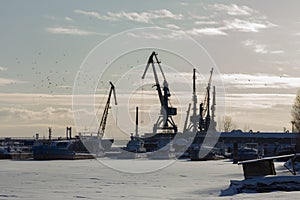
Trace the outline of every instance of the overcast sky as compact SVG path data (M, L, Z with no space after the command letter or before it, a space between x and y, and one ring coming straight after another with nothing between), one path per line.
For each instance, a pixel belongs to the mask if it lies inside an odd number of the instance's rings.
M93 48L106 39L115 34L135 28L156 27L165 28L176 33L184 33L203 46L211 57L221 75L224 86L226 99L226 115L231 116L237 128L258 131L282 131L284 127L291 129L290 123L291 119L290 110L300 83L300 26L299 1L205 1L178 1L174 0L156 1L88 1L76 0L72 1L60 0L43 1L33 0L21 1L13 0L1 1L0 14L1 35L0 42L0 136L33 136L37 131L42 135L47 135L47 127L52 126L55 136L64 135L65 126L74 126L74 120L72 108L72 96L74 81L82 63ZM139 58L138 65L144 66L150 53L147 52ZM164 40L162 36L147 34L145 39ZM167 36L173 40L176 45L180 34L171 35ZM112 49L122 47L121 43L116 43ZM103 90L107 90L110 85L103 83ZM200 86L198 100L204 92ZM187 46L185 54L193 54ZM133 43L137 35L130 34ZM180 105L185 109L188 105ZM124 65L130 65L129 61Z

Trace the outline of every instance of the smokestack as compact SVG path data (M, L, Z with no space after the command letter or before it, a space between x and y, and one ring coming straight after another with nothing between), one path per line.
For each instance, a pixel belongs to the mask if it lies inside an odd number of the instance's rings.
M53 128L49 127L48 128L49 135L48 136L50 141L52 138L52 129Z
M69 127L70 140L72 137L72 127Z
M72 137L72 127L66 127L66 135L67 139L71 139Z
M136 123L135 136L138 136L138 107L136 107Z

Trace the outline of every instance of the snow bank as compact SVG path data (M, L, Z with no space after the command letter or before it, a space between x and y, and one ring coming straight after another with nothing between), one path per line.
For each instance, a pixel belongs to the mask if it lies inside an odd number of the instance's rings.
M300 191L300 176L267 176L269 177L264 177L249 179L244 180L240 181L232 180L230 185L228 189L222 191L220 196L229 196L234 195L240 193L257 193L279 191Z

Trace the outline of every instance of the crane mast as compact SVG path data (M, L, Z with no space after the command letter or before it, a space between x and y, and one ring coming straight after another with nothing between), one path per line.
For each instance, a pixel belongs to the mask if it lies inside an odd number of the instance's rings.
M200 104L199 115L200 113L199 126L200 131L207 131L209 127L211 119L210 114L210 91L212 79L213 69L213 67L210 72L210 75L208 83L206 90L206 93L205 97L204 102ZM205 115L205 119L204 117Z
M216 93L215 86L213 86L213 97L212 101L211 112L212 112L210 125L212 129L212 130L216 130L216 126L217 124L215 120L216 103Z
M177 109L169 106L169 97L171 96L166 78L163 72L162 68L160 64L161 63L158 59L157 55L158 54L153 51L149 58L144 72L142 76L142 79L144 79L147 71L150 65L152 66L155 82L155 86L157 90L159 99L161 106L160 116L159 117L153 128L153 132L156 133L158 129L164 130L171 130L175 133L177 133L177 127L172 117L173 116L177 114ZM163 78L163 90L162 92L161 88L156 70L155 66L155 62L157 64L159 68Z
M113 93L115 102L115 105L117 105L116 95L115 88L115 87L112 82L109 82L111 87L110 88L109 94L108 97L103 113L100 124L98 129L97 136L99 137L103 137L105 130L107 118L109 109L110 109L110 101L112 93Z
M197 131L199 120L199 115L197 113L197 102L196 85L196 70L194 67L193 72L193 99L192 97L193 105L193 113L191 117L190 115L190 124L188 128L188 130L192 130L193 133L196 133Z

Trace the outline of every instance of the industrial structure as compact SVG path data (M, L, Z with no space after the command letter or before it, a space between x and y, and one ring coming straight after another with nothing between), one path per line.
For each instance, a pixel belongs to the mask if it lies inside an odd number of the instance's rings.
M117 105L117 103L115 87L112 82L109 82L111 87L110 88L108 97L103 113L98 130L97 135L97 136L102 138L104 134L107 120L108 112L110 108L110 102L112 93L113 93L115 102L115 105Z
M170 108L169 103L171 95L167 81L164 73L160 64L161 63L158 59L157 55L158 54L153 51L149 58L144 72L142 76L142 79L144 79L147 71L151 64L154 75L155 81L155 86L157 90L160 103L161 106L160 113L159 117L153 128L153 133L157 133L158 129L165 131L170 130L174 133L176 134L178 130L177 126L174 121L172 117L173 116L177 115L177 108L171 107ZM158 77L155 67L155 64L157 64L160 70L161 74L163 78L163 87L161 88Z
M153 126L153 131L149 133L139 133L138 126L138 107L136 107L135 134L132 134L129 142L123 150L136 153L155 152L162 150L168 153L174 147L184 151L180 153L188 153L193 156L193 160L203 160L199 153L203 148L214 150L209 157L220 158L219 153L232 153L244 148L255 148L259 152L260 156L276 156L300 151L300 140L299 133L277 133L243 132L239 130L219 133L216 145L209 147L203 145L205 139L214 141L215 137L214 133L217 133L216 126L216 88L213 84L213 67L210 71L204 97L200 104L197 96L196 79L196 69L193 69L193 77L192 102L188 104L187 114L185 120L182 132L178 132L178 127L173 119L177 114L177 108L171 106L170 100L171 94L169 86L157 53L154 50L149 57L144 71L142 77L144 79L150 66L153 72L155 82L153 87L157 90L158 99L160 104L160 112L157 120ZM48 133L48 138L40 138L38 133L35 138L0 138L0 144L8 153L14 149L21 149L25 146L31 148L39 141L41 145L33 148L43 153L45 148L55 148L49 144L64 144L77 152L90 152L98 154L101 151L108 151L115 139L102 139L104 135L111 102L111 96L114 96L115 105L117 105L116 90L112 82L109 82L110 87L107 99L99 125L97 132L80 134L72 138L72 131L71 127L67 127L66 132L66 138L54 138L52 134L52 128L49 127ZM160 70L160 77L156 72ZM161 85L159 77L163 79ZM45 155L41 155L43 159ZM8 157L4 154L3 157Z

